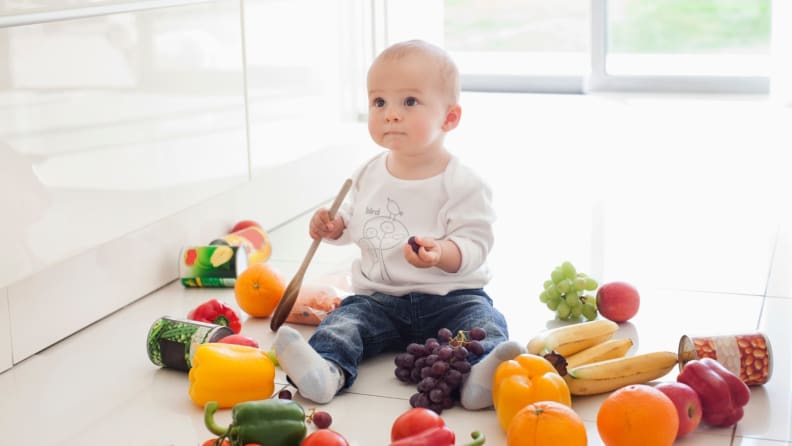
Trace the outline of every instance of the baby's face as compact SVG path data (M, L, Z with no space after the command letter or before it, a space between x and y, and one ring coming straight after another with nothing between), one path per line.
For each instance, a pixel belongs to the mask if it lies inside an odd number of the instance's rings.
M419 154L433 150L442 149L444 132L443 127L448 109L452 102L445 83L440 74L440 69L437 62L429 56L416 52L412 52L399 58L379 60L370 68L368 76L369 123L370 134L376 143L395 152L407 154Z

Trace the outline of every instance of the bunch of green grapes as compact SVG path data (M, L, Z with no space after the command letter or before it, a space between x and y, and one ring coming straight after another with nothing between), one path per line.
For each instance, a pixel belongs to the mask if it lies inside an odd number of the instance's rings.
M539 296L540 301L545 304L551 310L556 312L559 319L564 320L576 320L583 316L589 321L594 320L597 316L596 297L590 293L598 288L597 282L583 273L578 272L570 262L566 261L552 271L550 280L545 281L543 285L544 289Z

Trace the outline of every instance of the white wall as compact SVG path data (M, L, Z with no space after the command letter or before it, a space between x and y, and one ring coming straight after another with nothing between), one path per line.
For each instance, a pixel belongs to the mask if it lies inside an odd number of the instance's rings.
M348 91L340 50L356 37L339 31L350 26L339 12L341 0L246 0L243 4L226 0L164 0L156 4L52 0L22 7L7 2L0 6L0 245L6 254L0 257L0 371L177 278L177 254L183 245L208 243L241 219L255 218L268 229L332 197L351 167L369 154L365 127L346 118L343 91Z

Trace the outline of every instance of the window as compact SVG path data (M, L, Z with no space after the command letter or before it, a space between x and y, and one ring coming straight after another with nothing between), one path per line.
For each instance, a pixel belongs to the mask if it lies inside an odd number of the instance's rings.
M518 91L579 92L586 90L641 90L745 92L766 93L769 89L772 0L444 0L410 1L378 0L384 3L388 43L395 36L421 36L428 32L424 27L442 23L442 43L458 61L463 79L463 88L477 90ZM408 18L421 17L419 23Z

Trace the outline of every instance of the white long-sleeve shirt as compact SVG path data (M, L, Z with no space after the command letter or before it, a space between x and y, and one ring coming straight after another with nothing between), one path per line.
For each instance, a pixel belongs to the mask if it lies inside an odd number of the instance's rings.
M482 288L492 277L485 262L494 242L492 227L495 218L490 188L469 168L461 164L457 157L452 157L444 172L434 177L418 180L405 180L394 177L386 169L387 151L375 157L359 169L353 177L353 185L349 195L338 212L347 227L341 237L331 243L341 244L356 243L361 251L361 257L353 263L351 272L352 282L357 294L380 292L392 295L403 295L414 292L444 295L458 289ZM403 246L411 235L454 241L461 251L461 266L456 273L448 273L437 267L415 268L404 259Z

